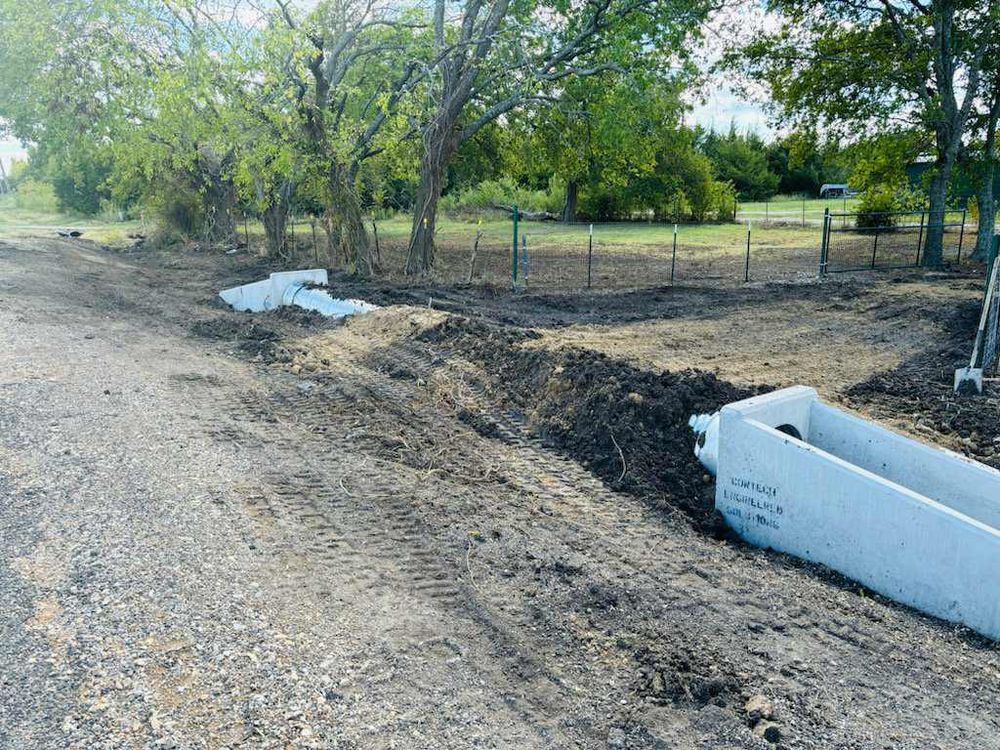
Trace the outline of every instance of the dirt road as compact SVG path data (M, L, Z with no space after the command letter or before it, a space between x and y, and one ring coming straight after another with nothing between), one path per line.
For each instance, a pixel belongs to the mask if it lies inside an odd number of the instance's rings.
M996 645L873 596L818 570L700 532L687 514L647 501L644 485L613 490L589 469L536 437L530 420L489 388L491 362L439 335L446 313L397 306L342 326L308 324L288 315L249 319L212 306L217 285L257 272L236 260L115 254L76 242L23 240L0 246L0 748L921 748L1000 748L1000 655Z

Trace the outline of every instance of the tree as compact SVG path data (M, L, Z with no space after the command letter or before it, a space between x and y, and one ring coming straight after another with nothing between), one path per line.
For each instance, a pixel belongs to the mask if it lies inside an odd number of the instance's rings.
M783 18L780 28L727 55L726 64L766 83L778 108L808 124L822 124L854 138L860 133L879 133L898 126L901 121L930 134L935 156L935 170L928 190L929 220L924 264L934 267L942 262L945 203L949 181L961 148L975 101L980 94L982 70L987 47L998 32L998 0L774 0L768 5Z
M287 32L282 46L289 52L284 71L288 75L290 100L299 120L303 146L313 164L321 165L325 178L326 225L333 244L355 272L367 275L377 272L379 263L364 223L358 185L359 174L363 163L406 138L411 125L403 106L428 75L435 62L420 36L426 25L417 12L394 3L371 0L326 0L300 20L288 0L275 0Z
M649 55L665 54L693 31L708 9L708 3L697 0L590 0L579 4L540 1L513 3L508 0L463 0L459 15L448 17L446 0L433 0L434 75L427 90L432 110L421 131L423 151L406 267L407 273L423 273L432 267L438 201L442 195L447 168L460 147L486 125L529 102L557 99L559 90L573 77L594 75L625 68Z
M766 146L759 136L751 132L740 134L733 124L726 136L711 131L703 138L700 147L712 162L715 174L718 179L732 184L740 198L747 200L762 200L773 196L778 188L781 179L769 169Z
M94 60L108 59L113 53L106 31L109 17L115 12L114 3L100 1L28 4L14 0L0 0L0 21L4 42L0 47L0 115L6 130L31 147L33 166L51 179L62 208L89 213L94 213L109 196L105 183L110 171L108 140L104 69L93 64Z
M978 215L977 237L972 259L986 261L992 244L995 227L997 206L994 191L997 178L997 166L998 156L997 137L998 119L1000 119L1000 64L996 58L1000 51L995 46L988 51L989 67L985 74L986 78L982 100L982 111L976 114L976 129L982 136L978 160L979 184L976 204Z
M659 71L643 68L597 77L579 77L568 81L556 102L540 102L524 108L513 119L513 139L523 144L524 176L545 188L553 176L565 187L563 221L575 221L580 204L588 204L585 212L591 218L607 218L596 206L596 197L614 194L620 198L618 211L626 213L635 205L636 194L626 196L629 187L656 172L658 153L679 128L684 106L680 100L687 72Z

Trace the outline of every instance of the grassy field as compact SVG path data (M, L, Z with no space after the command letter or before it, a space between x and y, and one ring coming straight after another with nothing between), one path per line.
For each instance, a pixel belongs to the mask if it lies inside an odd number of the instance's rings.
M769 221L748 218L738 223L676 225L671 224L607 223L591 225L528 221L520 222L519 248L527 247L527 260L522 251L519 275L540 288L627 287L658 285L673 281L723 283L790 278L817 274L821 241L821 221L782 221L775 217L794 208L795 200L778 200L767 205ZM507 217L495 214L476 218L441 215L438 226L435 278L442 283L475 282L508 285L511 277L512 222ZM64 227L82 230L85 238L113 246L130 244L129 235L153 232L153 226L137 221L115 221L113 216L83 217L60 213L50 193L25 191L0 197L0 237L51 236ZM878 265L913 265L921 234L914 225L885 236L876 244L871 235L834 224L831 237L830 270L867 267L878 250ZM402 280L411 218L402 213L375 221L384 274ZM294 256L288 263L338 265L342 260L326 258L325 234L316 226L316 243L310 221L300 218L294 222ZM253 221L239 224L240 234L249 231L251 252L266 253L263 226ZM806 210L821 217L827 201L810 201ZM747 218L765 204L744 204ZM951 229L950 245L957 244L958 229ZM471 256L477 233L481 233L475 259ZM953 246L945 257L958 255Z
M858 204L858 198L836 199L804 199L793 196L776 196L773 200L754 202L739 202L737 209L737 219L741 221L796 223L800 224L821 223L826 209L833 213L856 211Z
M74 229L84 232L83 236L94 241L112 245L128 243L128 235L143 231L139 221L118 221L112 216L83 216L70 214L60 211L52 194L30 189L0 196L0 237L39 236L52 236L60 229Z
M594 225L593 234L595 247L627 249L634 252L652 249L659 251L673 244L674 224L607 223ZM493 217L483 221L444 217L438 224L438 238L441 243L465 245L471 248L478 230L483 232L482 244L509 244L512 240L512 225L510 219ZM707 251L746 247L747 226L726 222L722 224L677 224L678 247L697 248ZM529 246L561 247L568 251L575 249L584 251L588 248L590 225L522 221L519 226L519 234L528 238ZM816 227L758 227L752 227L752 242L771 247L791 247L819 246L820 230ZM409 216L401 215L378 222L379 237L393 242L406 241L410 230Z
M639 286L668 283L672 275L678 280L712 279L739 282L744 278L748 227L744 224L678 224L674 258L674 224L623 223L594 224L593 251L590 255L590 225L526 221L520 222L520 242L528 248L527 276L539 286L568 287L585 286L589 277L595 286ZM439 223L437 243L438 273L444 281L467 280L477 231L482 232L472 279L509 284L512 225L508 218L494 216L484 220L444 217ZM821 227L817 225L754 225L750 237L752 278L777 277L814 272L818 266ZM407 215L381 220L377 225L383 259L389 271L402 266L410 225Z

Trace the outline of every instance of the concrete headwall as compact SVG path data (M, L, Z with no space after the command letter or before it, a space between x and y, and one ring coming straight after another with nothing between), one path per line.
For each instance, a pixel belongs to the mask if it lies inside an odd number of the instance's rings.
M752 544L781 551L828 566L893 599L949 621L960 622L988 636L1000 639L1000 540L1000 473L950 452L934 449L820 403L814 390L799 386L730 405L721 410L716 505L736 533ZM801 441L775 428L791 424L801 436Z

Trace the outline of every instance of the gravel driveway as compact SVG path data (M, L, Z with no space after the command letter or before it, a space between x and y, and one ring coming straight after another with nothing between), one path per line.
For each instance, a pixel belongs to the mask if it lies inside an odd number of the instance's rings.
M490 405L464 387L460 364L404 335L434 315L405 308L340 328L327 328L298 348L310 356L256 358L227 338L192 334L192 324L244 319L210 306L215 279L186 275L182 264L106 252L83 243L33 239L0 245L0 749L39 748L1000 748L1000 656L994 644L834 582L773 555L714 540L628 496L612 493L582 467L552 452L500 412L492 414L497 434L472 429L461 416Z

